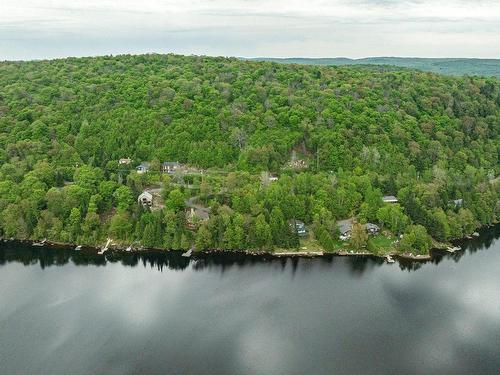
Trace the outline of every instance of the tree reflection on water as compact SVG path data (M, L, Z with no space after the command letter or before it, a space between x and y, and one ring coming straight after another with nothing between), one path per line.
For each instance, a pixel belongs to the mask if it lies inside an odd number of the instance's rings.
M299 258L275 258L268 255L250 255L229 252L206 254L197 254L191 258L182 257L182 252L174 251L145 251L128 253L119 251L110 251L103 255L98 255L95 250L85 249L79 252L63 247L37 247L17 242L2 242L0 246L0 264L15 262L28 266L39 264L42 269L52 266L60 266L71 263L77 266L104 266L110 263L119 263L124 266L135 267L139 265L160 271L167 270L183 270L190 266L196 271L214 268L223 273L225 269L236 267L250 267L268 262L274 265L278 265L281 270L291 267L293 274L300 267L305 267L312 262L320 262L325 265L329 265L341 260L346 264L353 275L360 276L368 270L385 265L383 258L360 256L346 257L328 256L313 259ZM458 241L454 244L461 246L463 250L450 254L443 251L433 251L433 258L430 262L437 265L445 258L449 258L457 262L467 254L472 254L478 251L490 248L494 240L500 237L500 225L483 230L480 237L469 240ZM422 267L424 262L399 259L398 264L400 269L404 271L416 271Z

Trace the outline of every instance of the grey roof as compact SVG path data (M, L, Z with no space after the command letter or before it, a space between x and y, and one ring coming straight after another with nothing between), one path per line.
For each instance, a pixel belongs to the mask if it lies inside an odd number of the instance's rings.
M208 220L209 218L209 214L207 211L199 209L191 208L193 209L188 210L186 214L187 218L192 220L192 219L196 218L200 220Z
M340 234L346 234L346 233L351 231L353 226L354 220L353 218L347 218L349 219L339 220L337 222L337 226L339 230Z
M348 232L352 231L352 227L353 227L352 223L347 223L346 222L338 224L338 226L340 234L344 234Z
M376 230L376 231L380 230L379 226L375 224L371 223L367 223L365 226L366 230Z
M162 166L168 167L169 166L176 167L174 166L178 166L181 165L177 162L164 162L163 161Z

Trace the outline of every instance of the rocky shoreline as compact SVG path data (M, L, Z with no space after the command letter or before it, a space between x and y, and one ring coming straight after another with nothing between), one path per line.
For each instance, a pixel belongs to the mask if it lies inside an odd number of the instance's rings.
M276 252L272 251L244 250L228 250L216 249L192 252L189 253L188 257L193 257L218 254L236 254L250 256L257 256L269 258L312 258L337 256L340 257L369 257L383 259L392 264L394 259L423 262L430 261L435 258L432 253L436 250L452 253L462 249L460 246L452 245L478 237L480 233L476 232L474 236L468 236L461 239L454 240L450 243L431 249L430 253L425 255L409 253L401 253L391 252L387 254L380 255L364 251L358 252L345 250L334 252L312 251L280 251ZM111 243L105 250L94 246L82 246L54 241L19 240L12 238L8 239L0 238L1 243L13 243L27 245L35 247L59 248L68 250L75 249L94 252L99 255L103 255L107 251L113 251L127 253L150 252L168 252L186 254L183 250L169 250L158 248L146 248L142 247L134 248L129 247L127 248L120 244ZM479 230L497 225L497 223L480 229Z
M393 259L400 259L416 261L428 261L434 258L430 255L419 255L392 253L383 255L379 255L367 252L354 252L341 251L337 252L305 251L298 251L276 252L267 251L239 250L230 251L228 250L215 249L203 251L194 252L188 256L193 257L220 254L236 254L254 257L279 258L307 258L330 257L334 256L339 257L365 257L378 258L386 260ZM133 253L156 252L166 252L184 254L183 250L169 250L157 248L145 248L128 250L123 247L112 244L106 252L102 252L102 249L94 246L83 246L79 247L78 251L89 251L103 256L107 252ZM2 239L2 243L9 243L27 245L36 248L56 248L70 250L76 249L77 245L58 242L46 241L42 246L39 241L28 240Z

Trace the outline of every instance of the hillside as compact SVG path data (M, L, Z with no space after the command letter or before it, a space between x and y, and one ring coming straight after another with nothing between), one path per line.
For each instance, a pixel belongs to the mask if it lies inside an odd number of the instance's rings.
M440 242L470 234L478 226L495 222L500 217L499 188L494 179L500 174L500 82L492 78L450 77L416 71L349 66L338 67L278 64L235 59L169 55L118 56L114 57L72 58L48 61L0 63L0 235L5 237L49 239L71 243L100 244L108 235L118 242L173 249L197 248L258 249L297 248L306 244L329 251L368 248L376 253L379 246L424 253L430 248L430 234ZM352 229L353 239L346 244L338 241L338 221L354 217L360 223L377 222L385 236L376 240L366 238L356 224ZM137 196L144 190L154 193L152 209L137 204ZM308 235L301 239L289 224L293 220L304 221ZM400 204L384 204L382 195L396 195ZM405 232L402 244L395 243L395 236ZM135 167L144 162L144 170L138 173Z
M270 61L289 64L322 65L336 66L351 65L389 65L449 75L460 76L464 75L475 76L495 77L500 78L500 59L483 59L461 58L412 58L390 57L371 57L369 58L354 59L344 58L257 58L251 60L260 61Z

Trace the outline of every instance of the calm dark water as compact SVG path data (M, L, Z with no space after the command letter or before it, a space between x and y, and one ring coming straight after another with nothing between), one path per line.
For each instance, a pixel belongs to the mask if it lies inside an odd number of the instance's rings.
M83 252L4 245L0 249L0 373L5 374L431 374L500 374L500 226L482 232L481 237L468 243L465 251L425 264L388 265L376 260L355 258L261 260L235 256L214 256L196 260L186 260L178 255L150 254L102 257Z

